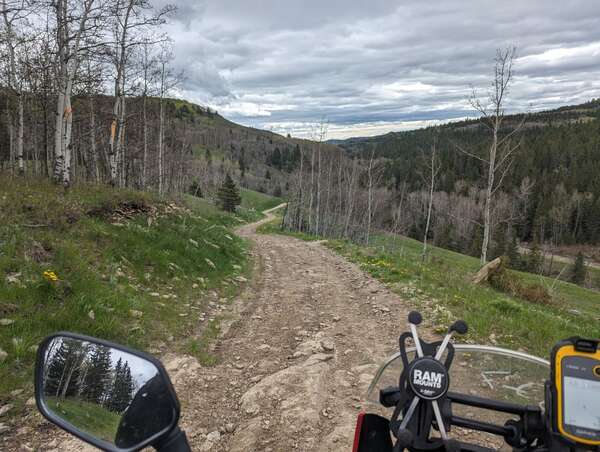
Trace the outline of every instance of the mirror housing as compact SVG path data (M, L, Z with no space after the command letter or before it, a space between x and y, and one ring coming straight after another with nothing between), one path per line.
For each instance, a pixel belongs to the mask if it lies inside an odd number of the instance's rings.
M103 450L114 452L133 452L165 440L177 427L180 414L180 405L168 374L159 360L145 353L103 340L68 332L59 332L46 337L38 348L35 370L35 398L38 409L46 419L82 440ZM101 377L97 377L99 367L102 371Z

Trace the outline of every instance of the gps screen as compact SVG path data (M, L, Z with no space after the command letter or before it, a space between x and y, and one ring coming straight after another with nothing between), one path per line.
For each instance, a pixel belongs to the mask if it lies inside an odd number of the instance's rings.
M600 381L596 381L564 376L564 420L565 424L592 430L600 431Z

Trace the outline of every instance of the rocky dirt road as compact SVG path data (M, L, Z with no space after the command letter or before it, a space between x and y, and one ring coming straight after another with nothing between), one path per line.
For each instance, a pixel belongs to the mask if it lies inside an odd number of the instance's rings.
M351 450L356 416L374 372L383 359L394 351L399 331L406 326L407 309L400 298L355 267L317 242L304 242L288 237L256 234L256 228L262 222L242 227L238 233L254 242L253 253L256 264L255 279L235 305L239 312L237 318L216 345L219 364L211 368L203 368L184 358L187 369L176 360L167 364L183 404L183 425L195 450L266 451L332 451Z
M375 371L384 358L395 351L398 334L406 328L407 307L399 297L356 267L317 242L304 242L290 237L257 234L255 228L271 216L261 222L241 227L237 233L253 241L254 279L233 304L228 315L230 319L213 351L218 358L218 365L203 368L192 356L161 356L174 383L182 405L182 424L195 451L351 451L356 416L363 403L365 393ZM46 429L51 431L40 445L44 449L81 451L88 449L76 440L58 433L46 423Z

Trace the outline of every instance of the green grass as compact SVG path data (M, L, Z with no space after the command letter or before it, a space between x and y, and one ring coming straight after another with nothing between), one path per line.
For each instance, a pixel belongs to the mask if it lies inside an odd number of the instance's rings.
M247 189L243 188L240 190L241 198L242 198L241 207L245 209L252 209L261 212L277 206L284 202L283 198L276 197Z
M321 240L322 237L301 232L297 232L284 229L281 229L281 217L277 216L274 220L263 224L257 228L257 233L268 234L276 234L285 235L297 238L306 241L314 241Z
M197 335L198 317L207 307L213 292L219 297L231 297L239 292L238 276L248 273L247 243L233 234L230 229L253 217L226 214L203 200L190 197L180 199L187 208L175 207L171 201L162 201L150 194L98 186L78 186L64 194L63 190L44 180L28 180L1 178L0 184L0 319L8 319L14 323L0 327L0 348L9 355L0 364L0 405L10 402L17 406L11 413L17 415L32 391L32 371L36 346L45 335L60 330L74 331L114 341L144 350L158 343L171 342L169 349L185 351L191 338ZM139 210L129 218L113 218L112 212L124 206L134 206ZM60 280L54 282L45 280L43 272L54 271ZM16 399L8 394L15 389L27 389Z
M114 444L117 430L120 422L121 416L104 408L96 404L70 398L60 401L54 397L47 397L46 402L49 409L78 429L95 437Z
M204 199L195 197L190 195L183 195L182 198L185 203L193 209L198 210L206 215L217 216L224 216L234 222L237 221L240 223L256 221L264 217L263 211L279 205L285 201L283 199L262 193L242 188L240 191L241 201L241 205L237 207L235 215L229 215L224 213L215 206Z
M577 309L586 317L598 320L600 316L600 292L590 290L574 284L560 280L556 281L552 278L545 277L525 272L514 272L527 285L538 284L550 290L557 304L561 305L566 309ZM441 248L431 247L429 254L430 265L438 266L453 267L458 274L467 278L480 269L479 259ZM376 235L372 243L374 247L395 254L402 254L406 259L420 261L423 246L421 242L407 237L398 237L395 242L393 237L386 235Z
M212 354L210 352L209 348L211 344L218 336L221 330L220 325L220 318L216 318L210 321L209 321L200 338L194 338L189 341L187 345L187 352L197 358L202 365L211 366L217 364L217 358Z
M342 240L328 240L326 246L356 263L366 272L385 283L407 301L411 307L421 310L436 330L443 332L452 321L459 318L465 319L471 328L466 340L527 350L539 356L548 357L551 348L558 340L575 335L596 338L600 337L600 293L561 281L556 282L553 292L553 302L550 306L536 304L513 297L487 286L473 285L470 280L472 276L479 268L479 260L471 257L440 248L431 247L426 264L421 262L422 242L399 236L397 240L388 235L374 236L371 246L361 246ZM261 233L282 233L306 240L316 240L314 236L279 231L277 221L261 227ZM540 283L548 288L553 284L553 280L526 273L515 272L527 284Z
M540 356L549 356L550 349L558 340L575 335L600 338L600 294L569 283L558 281L553 292L553 303L549 305L539 305L507 295L490 287L471 284L470 277L480 267L477 259L443 249L432 247L426 263L421 263L421 242L406 238L399 238L396 242L389 236L376 236L372 247L362 247L343 241L329 242L328 246L359 264L361 268L388 285L430 316L438 329L443 330L453 319L462 318L470 325L469 339L486 343L495 342L506 347L526 349ZM535 275L515 272L527 284L535 283L549 286L553 281Z

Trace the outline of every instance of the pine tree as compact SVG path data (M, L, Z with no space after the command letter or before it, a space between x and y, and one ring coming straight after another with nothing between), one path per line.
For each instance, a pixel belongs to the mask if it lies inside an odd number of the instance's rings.
M511 239L507 246L506 252L506 256L508 257L509 262L509 266L514 269L520 270L522 267L521 260L521 256L519 250L519 246L516 235L514 233Z
M527 257L527 261L526 268L527 271L533 273L539 273L542 269L543 263L543 259L538 241L537 240L533 242L533 245Z
M272 166L276 168L281 169L282 165L282 156L281 152L278 147L276 147L271 155L268 163Z
M62 379L65 371L66 353L66 347L64 341L53 356L49 360L48 371L44 383L44 390L46 395L58 396Z
M229 174L227 174L224 181L222 185L217 192L217 196L220 207L224 210L230 212L235 212L237 206L241 204L241 199L239 191L233 180L231 178Z
M47 395L52 396L70 397L76 395L79 390L79 380L81 361L81 346L74 341L63 341L56 353L52 356L46 378L44 391Z
M103 404L106 394L109 389L111 361L110 360L110 348L99 345L92 351L90 358L87 372L84 381L84 389L82 397L91 402L98 404Z
M580 251L576 257L571 277L571 281L576 284L581 285L584 283L587 275L587 271L583 255Z
M131 401L133 391L134 387L130 369L127 361L123 362L120 357L113 373L113 382L108 396L105 403L106 408L113 412L122 413L127 407Z
M119 358L115 367L113 374L113 382L111 387L110 392L105 402L105 406L111 411L116 411L116 402L118 389L120 384L120 380L122 377L122 360L123 359Z

